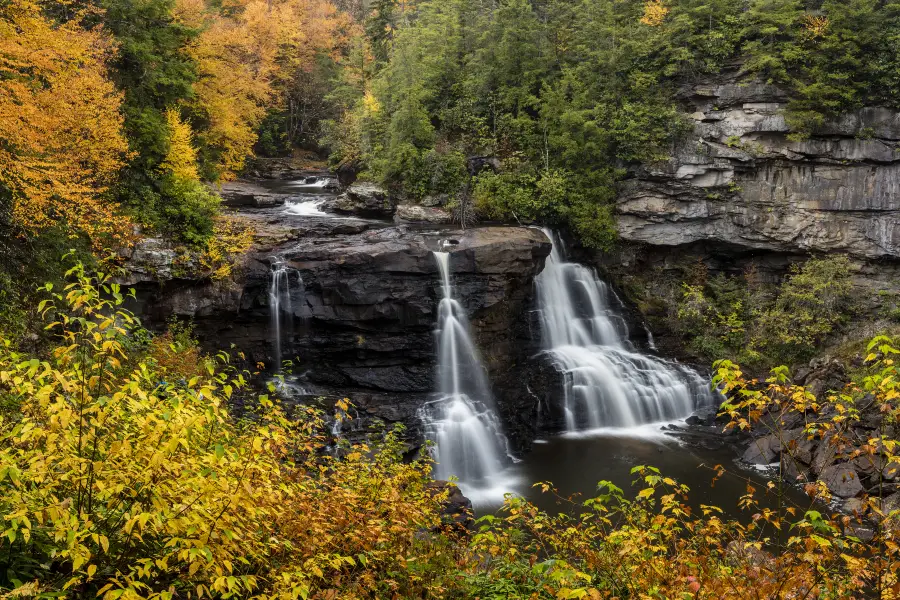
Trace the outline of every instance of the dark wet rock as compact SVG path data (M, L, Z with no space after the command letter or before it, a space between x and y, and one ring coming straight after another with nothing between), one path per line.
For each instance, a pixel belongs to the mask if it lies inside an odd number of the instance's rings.
M845 463L828 466L819 474L819 479L827 485L832 494L844 498L848 498L853 497L864 491L857 472L851 465Z
M900 510L900 492L896 492L885 497L880 501L879 507L882 513L886 516L895 511Z
M441 508L442 524L469 530L474 524L472 502L464 495L458 486L446 481L432 481L427 486L428 492L435 496L446 493L447 497L442 501Z
M372 183L363 182L351 184L342 195L324 204L326 209L334 212L364 217L379 218L392 218L396 210L397 202L386 190Z
M825 469L833 464L838 456L838 450L832 442L832 436L826 436L825 438L817 442L813 455L813 460L811 464L814 474L821 475Z
M813 478L810 470L809 465L788 454L782 454L781 459L781 465L784 478L788 481L794 483L805 483L811 481Z
M497 157L491 156L472 156L467 159L467 167L470 174L474 177L486 169L489 169L495 173L499 172L502 166L500 161Z
M415 413L434 391L436 307L442 291L433 252L442 238L455 242L447 247L456 294L470 316L476 342L492 378L501 416L515 448L523 448L533 439L539 410L545 422L555 422L557 402L549 403L560 382L558 376L540 355L532 307L534 280L551 248L546 235L535 229L508 227L429 231L326 219L295 224L258 222L256 246L229 282L172 278L163 280L150 274L136 274L142 306L136 307L148 323L162 325L171 314L194 318L196 333L206 348L217 350L234 346L244 352L248 365L272 364L274 357L273 335L270 326L269 297L272 255L280 255L289 267L291 317L282 322L282 357L297 357L293 371L312 395L349 397L364 418L404 423L415 438L421 428ZM154 245L139 254L157 257L162 265L171 257Z
M809 367L809 371L804 380L803 385L814 395L818 398L823 398L826 392L834 391L838 391L843 388L847 380L846 367L841 361L827 357L821 357L811 361Z
M745 463L757 465L764 465L771 464L777 456L777 452L771 447L772 438L769 436L752 440L743 454L742 459Z
M861 475L871 475L876 472L881 471L884 467L884 461L880 455L873 455L865 454L856 457L849 462Z
M894 462L893 461L884 466L882 471L882 475L885 480L892 481L900 477L900 463Z

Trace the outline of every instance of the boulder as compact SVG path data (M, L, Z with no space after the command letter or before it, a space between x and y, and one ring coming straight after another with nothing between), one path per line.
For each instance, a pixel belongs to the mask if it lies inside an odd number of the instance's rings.
M818 475L821 475L823 471L834 463L837 457L837 450L831 442L831 437L827 436L822 440L817 440L815 449L813 453L813 460L811 464L813 472Z
M784 453L781 457L781 466L784 479L793 483L805 483L811 481L812 477L810 472L809 465L802 462Z
M326 203L325 207L335 212L365 217L380 218L389 218L394 215L397 203L384 189L372 183L360 182L351 185L344 194Z
M428 492L435 496L446 493L447 497L441 503L442 524L469 530L474 523L472 503L455 484L445 481L431 481L427 486Z
M270 208L283 205L289 196L272 192L254 183L242 181L233 181L222 184L218 190L224 205L234 208Z
M900 477L900 463L895 462L891 460L882 470L882 475L885 480L892 481Z
M775 459L777 455L776 450L772 448L773 436L765 436L752 441L742 456L742 460L749 464L764 465L771 464Z
M832 494L844 498L851 498L861 493L864 489L860 481L857 471L848 463L845 463L828 466L819 474L819 480L824 482Z
M440 208L429 207L414 205L399 205L394 216L396 222L408 222L438 224L447 224L451 222L451 214L447 211Z
M467 167L471 176L476 176L484 170L489 169L495 173L499 172L502 166L500 161L497 157L491 156L473 156L467 158Z

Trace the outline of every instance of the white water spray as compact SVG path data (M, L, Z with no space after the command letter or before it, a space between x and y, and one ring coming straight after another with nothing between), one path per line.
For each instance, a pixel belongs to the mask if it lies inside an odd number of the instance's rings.
M572 431L605 427L634 427L644 424L685 418L710 397L708 384L694 371L681 365L637 352L629 340L626 322L613 307L622 305L614 293L593 271L582 265L564 262L559 241L552 232L544 230L554 245L543 271L536 279L544 345L564 376L564 405L567 430Z
M290 277L292 270L288 268L282 257L274 257L272 265L272 273L269 292L269 302L271 329L273 338L274 360L275 371L280 371L282 364L282 320L289 326L293 321L293 315L291 293L291 284Z
M498 420L492 409L494 403L484 370L470 336L468 323L463 307L454 299L450 276L449 253L434 252L441 276L443 296L438 307L438 395L420 410L419 415L425 427L426 438L435 443L435 478L440 479L456 476L467 495L497 483L489 479L501 471L506 463L505 442Z

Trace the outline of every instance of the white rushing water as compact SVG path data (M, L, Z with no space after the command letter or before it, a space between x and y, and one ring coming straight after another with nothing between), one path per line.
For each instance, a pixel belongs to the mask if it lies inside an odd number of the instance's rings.
M311 200L307 200L300 202L289 201L285 203L284 212L289 215L298 216L331 217L331 214L321 210L321 206L326 202L326 198L318 198Z
M291 295L291 271L281 257L275 257L273 261L269 294L269 303L271 330L273 339L274 359L274 370L280 371L282 366L282 340L284 334L282 324L288 325L288 330L293 322L293 315Z
M686 418L701 404L710 400L709 384L695 371L672 362L638 352L628 338L627 324L618 311L623 306L615 294L591 269L579 264L565 262L560 249L560 243L552 231L544 231L554 244L544 269L536 280L544 346L551 355L564 377L564 404L567 431L607 428L632 428L645 424Z
M443 295L438 308L438 394L421 409L419 415L424 425L426 437L434 443L435 479L445 479L456 476L465 494L476 503L480 495L500 484L496 477L507 463L506 444L499 422L493 410L494 403L484 369L470 335L468 321L461 303L454 299L450 276L449 253L433 252L441 274Z

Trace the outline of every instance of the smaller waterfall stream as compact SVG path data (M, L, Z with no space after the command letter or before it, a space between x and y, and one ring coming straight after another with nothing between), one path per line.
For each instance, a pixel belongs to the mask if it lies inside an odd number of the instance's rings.
M272 264L272 269L269 293L269 304L271 328L273 340L274 366L276 371L280 371L282 366L282 343L284 334L282 325L283 320L289 330L293 320L291 274L293 270L289 268L282 257L274 257Z
M583 265L564 262L559 241L550 230L545 232L554 244L543 271L537 278L538 303L540 311L543 343L564 375L564 402L567 430L572 431L610 427L624 428L688 417L699 405L711 399L708 384L694 371L678 364L636 351L628 338L627 324L616 308L622 307L614 292L589 269Z
M497 484L490 479L500 472L507 462L505 443L498 420L493 410L494 404L484 369L470 335L468 321L461 303L454 299L450 276L449 253L434 252L441 276L443 296L438 305L438 394L421 409L419 415L424 425L426 437L435 444L434 453L436 461L435 478L440 479L456 476L467 495L475 501L472 494L478 494L478 489Z

